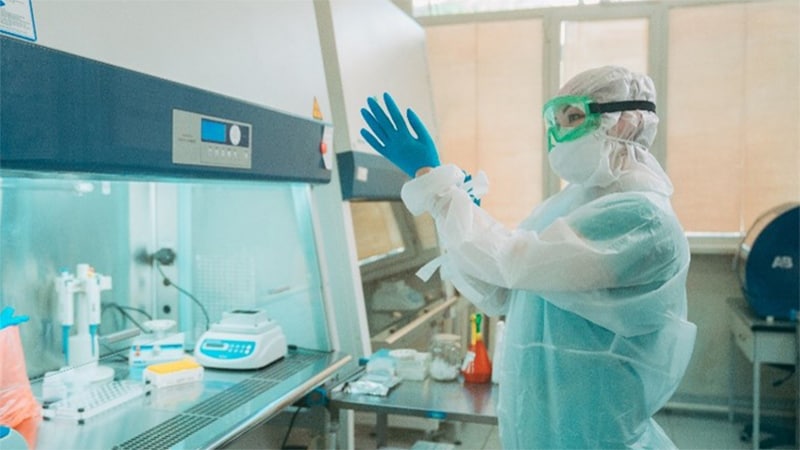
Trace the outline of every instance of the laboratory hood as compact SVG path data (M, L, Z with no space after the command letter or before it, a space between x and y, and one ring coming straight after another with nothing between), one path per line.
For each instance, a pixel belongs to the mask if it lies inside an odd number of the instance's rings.
M140 176L161 176L212 179L251 180L278 180L327 183L331 177L332 135L323 122L294 116L268 108L100 62L0 36L0 128L0 164L4 169Z
M291 331L290 321L315 324L304 333L289 331L292 344L327 350L332 347L321 261L319 219L313 205L313 186L330 186L331 127L324 122L301 117L127 69L15 39L0 37L0 252L2 301L35 318L22 336L47 357L30 361L30 373L34 375L59 367L63 344L57 332L56 280L75 270L108 277L108 286L98 296L102 301L100 332L115 332L150 318L175 320L191 342L224 312L238 308L265 308ZM155 266L153 255L160 251L173 252L174 258Z
M333 319L318 213L314 201L315 191L332 187L332 129L328 124L28 42L0 36L0 307L8 306L30 319L19 327L27 371L38 400L50 402L53 391L44 388L49 375L113 366L114 383L135 380L132 355L143 350L130 342L153 332L148 323L172 320L180 333L167 337L189 349L210 329L233 311L262 311L283 330L287 352L264 369L225 373L206 367L203 384L169 405L138 399L114 409L117 419L131 426L107 428L101 414L79 416L84 423L67 433L55 432L69 418L57 411L40 427L39 442L43 447L130 448L181 445L199 449L234 438L244 428L267 419L331 377L352 359L339 351ZM169 427L180 421L179 431Z

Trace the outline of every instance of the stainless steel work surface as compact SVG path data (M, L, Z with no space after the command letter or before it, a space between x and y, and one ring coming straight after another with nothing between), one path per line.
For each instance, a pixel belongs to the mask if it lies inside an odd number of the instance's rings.
M423 417L442 420L449 420L493 424L497 424L496 409L498 387L493 384L476 384L466 383L462 380L445 382L427 379L423 381L413 381L405 380L391 390L386 397L347 393L344 384L342 390L338 389L331 394L330 407L336 409L348 409L362 411L370 411L383 414L394 414Z
M267 420L329 379L352 358L348 355L299 349L291 349L285 358L262 369L241 371L204 369L204 381L152 390L149 395L131 400L114 409L86 420L84 425L62 419L43 421L38 430L37 449L103 448L110 449L213 448L229 442L253 427Z

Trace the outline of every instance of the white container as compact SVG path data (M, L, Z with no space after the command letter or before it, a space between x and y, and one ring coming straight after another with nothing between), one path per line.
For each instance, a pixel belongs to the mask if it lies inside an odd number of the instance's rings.
M430 354L421 352L411 349L399 349L388 352L395 362L396 375L405 380L422 381L428 376L428 368L430 360Z
M497 321L494 346L494 351L492 359L492 382L496 384L498 382L503 365L503 352L505 328L504 321Z
M148 366L144 371L143 376L144 381L148 382L155 387L160 388L199 381L202 381L204 373L203 367L191 358L185 358L184 360L157 364Z

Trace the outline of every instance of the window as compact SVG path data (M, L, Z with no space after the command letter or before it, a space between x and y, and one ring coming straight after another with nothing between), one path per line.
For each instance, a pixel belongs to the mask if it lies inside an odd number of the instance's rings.
M543 137L541 109L542 102L542 21L538 19L436 26L426 28L431 81L438 128L438 139L443 161L449 161L472 173L482 169L488 174L491 184L482 206L494 216L511 227L521 221L542 198L542 181L543 154L539 151Z
M609 3L618 3L651 1L653 0L508 0L504 1L490 0L412 0L414 16L427 16L453 14L458 14L538 8L562 7L588 5L595 5Z
M634 19L578 21L562 21L561 26L561 67L559 79L559 85L563 85L568 80L582 71L595 67L612 64L624 66L636 72L648 73L648 41L649 23L647 19L641 18Z
M722 248L730 251L760 214L781 203L800 200L800 33L800 4L795 0L736 1L721 3L710 0L678 4L647 2L609 7L588 6L589 1L573 8L543 9L499 15L485 14L420 20L426 28L432 86L442 160L452 161L469 171L486 170L492 183L482 205L493 215L512 228L543 199L560 187L551 180L543 148L541 105L568 78L587 67L617 63L650 74L656 83L661 124L653 151L675 184L674 207L697 250L695 235L721 237Z
M800 6L797 1L772 1L671 9L669 14L667 167L676 187L673 204L686 229L695 232L744 233L760 214L784 202L800 200L800 90L798 26Z

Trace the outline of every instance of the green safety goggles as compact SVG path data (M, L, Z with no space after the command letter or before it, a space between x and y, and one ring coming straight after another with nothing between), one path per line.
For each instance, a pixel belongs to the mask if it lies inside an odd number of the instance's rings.
M634 100L603 103L597 103L587 96L562 96L551 99L543 106L543 115L547 129L548 145L548 153L558 143L575 140L598 129L601 119L601 114L605 113L632 110L642 110L655 112L655 104L651 102Z

